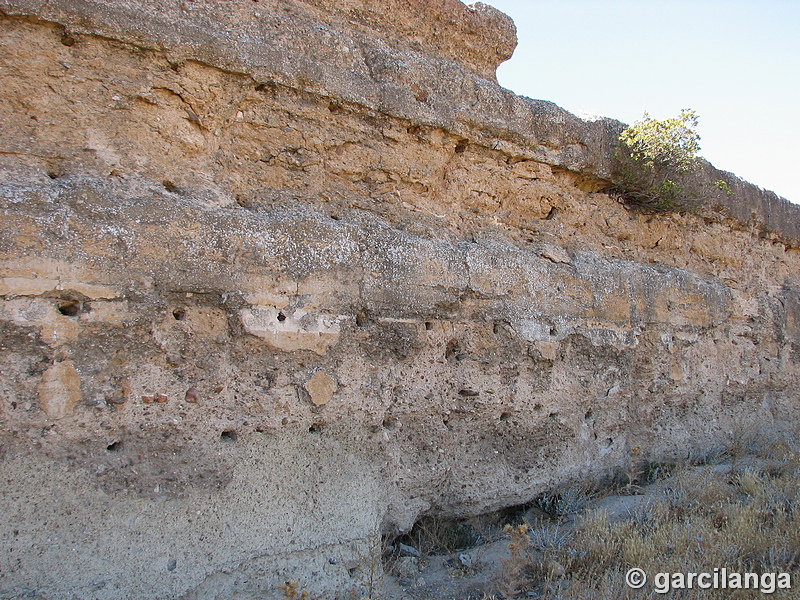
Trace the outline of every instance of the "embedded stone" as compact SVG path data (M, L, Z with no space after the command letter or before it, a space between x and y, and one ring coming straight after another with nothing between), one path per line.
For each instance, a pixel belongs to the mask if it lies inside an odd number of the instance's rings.
M572 264L569 254L561 247L549 244L545 244L541 249L540 254L542 257L554 263Z
M305 390L307 391L313 404L320 406L326 405L332 398L338 387L335 381L328 375L321 371L317 371L304 385Z
M80 400L80 377L70 359L54 364L43 373L42 379L38 387L39 401L41 407L50 419L60 419L66 416Z

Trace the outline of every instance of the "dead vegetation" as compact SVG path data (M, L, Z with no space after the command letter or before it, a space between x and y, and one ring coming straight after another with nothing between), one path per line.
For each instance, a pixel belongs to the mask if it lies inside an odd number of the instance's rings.
M788 572L792 589L783 589L773 581L772 598L796 598L800 579L800 438L785 438L765 446L757 438L744 436L703 462L663 465L638 461L614 488L598 491L569 488L540 497L524 514L505 515L511 522L504 527L485 521L480 536L474 524L449 524L429 519L406 540L422 551L419 575L402 579L403 591L390 598L461 600L506 600L517 598L564 600L587 600L600 597L615 600L663 597L668 581L658 573L716 573L729 572L754 573L765 592L770 584L763 574ZM745 599L761 592L751 587L719 589L671 589L671 597L691 600L704 598ZM435 584L436 575L425 567L435 562L434 552L448 553L443 563L453 565L446 575L464 580L461 586ZM648 581L641 589L631 589L624 580L631 568L643 569ZM484 546L465 547L471 542ZM492 552L500 553L493 561Z

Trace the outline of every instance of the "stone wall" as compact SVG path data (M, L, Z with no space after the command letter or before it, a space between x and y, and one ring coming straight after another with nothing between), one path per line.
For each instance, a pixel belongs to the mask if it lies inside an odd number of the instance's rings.
M460 518L526 502L554 486L612 476L637 453L654 462L703 455L745 433L797 431L800 349L800 217L796 206L704 164L703 178L728 180L736 196L718 195L701 215L635 213L601 192L613 168L611 147L622 125L611 120L585 122L547 102L519 98L495 84L494 69L515 47L513 23L489 6L408 0L391 7L363 0L172 1L0 0L2 102L0 106L0 390L0 597L93 598L281 598L280 583L295 579L316 595L345 598L366 575L375 535L406 532L422 514Z

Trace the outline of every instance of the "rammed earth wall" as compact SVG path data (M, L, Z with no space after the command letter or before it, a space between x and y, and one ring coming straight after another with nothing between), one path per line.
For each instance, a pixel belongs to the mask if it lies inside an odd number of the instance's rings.
M622 125L611 120L585 122L549 103L520 98L495 84L494 70L516 45L513 23L489 7L448 0L383 3L352 0L172 1L0 0L0 231L0 597L91 598L280 598L280 583L294 579L314 594L346 598L368 567L373 536L407 531L421 515L468 516L525 502L556 485L610 476L629 463L631 451L655 462L702 454L745 432L777 433L797 428L800 351L800 219L798 207L705 164L699 178L727 180L735 195L714 191L702 213L651 215L631 211L601 192L613 169L613 144Z

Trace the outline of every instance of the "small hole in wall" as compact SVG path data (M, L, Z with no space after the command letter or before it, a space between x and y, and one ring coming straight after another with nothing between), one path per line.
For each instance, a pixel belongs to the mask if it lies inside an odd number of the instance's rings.
M278 84L272 80L265 81L267 82L260 83L255 86L255 91L262 92L268 91L270 92L274 92L278 89Z
M277 321L282 322L286 321L286 317L284 313L283 312L279 312L276 318L277 318Z
M121 450L122 448L122 443L121 441L117 441L110 444L105 448L109 452L117 452Z
M507 420L511 417L511 413L509 412L502 412L500 416L500 421L505 421Z
M81 309L81 305L78 301L74 300L68 300L60 302L58 309L61 314L70 317L76 316L80 313Z
M316 433L321 432L325 424L321 423L314 423L309 427L308 432L311 433Z
M428 322L425 322L425 329L429 331L433 329L433 326L432 322Z
M52 180L53 180L57 179L60 175L58 171L52 170L48 170L47 172L47 176Z
M186 312L184 308L178 308L172 311L174 319L180 321L184 320L186 316Z
M585 414L584 418L587 420L591 418L593 414L593 412L592 410L588 410Z
M178 191L178 187L171 181L166 179L162 181L162 184L167 191L173 193L177 193Z
M220 436L220 441L227 443L232 443L236 442L238 436L236 430L223 430Z
M460 140L456 145L454 149L455 153L459 154L464 152L468 145L468 141L466 140Z
M348 575L351 577L355 577L357 573L357 568L355 567L353 567L348 569Z
M369 312L365 309L361 309L356 313L355 318L356 325L361 328L366 327L370 325L372 321L369 315Z
M460 350L460 346L458 340L452 339L454 340L450 340L446 346L445 353L445 358L449 358L457 354Z
M77 39L68 34L66 34L61 37L61 43L66 46L70 47L76 44Z

